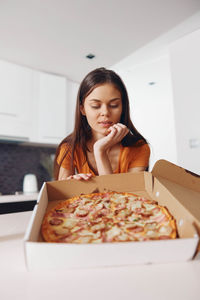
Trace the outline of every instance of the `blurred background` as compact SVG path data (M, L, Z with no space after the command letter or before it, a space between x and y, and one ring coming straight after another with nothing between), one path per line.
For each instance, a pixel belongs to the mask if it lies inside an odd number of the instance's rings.
M150 143L151 150L150 171L157 160L166 159L195 173L200 174L200 55L200 0L154 0L150 1L142 0L48 0L0 0L0 193L4 195L23 190L23 177L29 173L36 174L39 189L44 181L53 180L53 161L57 144L73 130L74 114L77 90L82 79L90 71L98 67L105 67L116 71L126 84L130 100L132 122Z

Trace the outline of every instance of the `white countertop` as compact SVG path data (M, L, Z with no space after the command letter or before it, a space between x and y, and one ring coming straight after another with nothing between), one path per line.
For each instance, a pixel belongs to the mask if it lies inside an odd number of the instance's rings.
M39 193L20 193L22 194L10 195L1 195L0 198L0 203L16 202L25 201L37 200L38 196Z
M200 298L200 255L190 262L168 264L146 265L119 267L114 267L78 270L28 272L25 267L23 243L23 237L32 212L14 213L0 216L0 296L2 300L13 299L47 299L51 300L67 298L68 299L91 299L95 300L110 299L108 300L136 299L141 300L146 299L150 300L189 299L191 300Z

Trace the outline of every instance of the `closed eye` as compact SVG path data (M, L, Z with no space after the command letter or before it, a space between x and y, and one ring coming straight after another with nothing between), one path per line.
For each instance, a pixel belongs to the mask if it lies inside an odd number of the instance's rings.
M99 106L91 106L91 108L98 109L101 107Z
M111 108L116 108L120 105L116 104L114 105L110 105Z
M113 103L113 105L109 105L110 108L116 108L120 106L117 104L114 105ZM99 109L100 107L101 106L96 106L92 105L91 108L95 109Z

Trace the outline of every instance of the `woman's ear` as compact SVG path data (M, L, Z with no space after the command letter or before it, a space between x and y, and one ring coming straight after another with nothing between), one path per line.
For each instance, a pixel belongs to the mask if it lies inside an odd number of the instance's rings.
M86 114L85 115L85 110L83 105L80 105L80 108L81 114L85 116Z

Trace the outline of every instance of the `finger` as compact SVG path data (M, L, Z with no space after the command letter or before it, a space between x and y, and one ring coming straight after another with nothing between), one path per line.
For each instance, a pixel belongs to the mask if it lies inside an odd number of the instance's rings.
M121 123L116 123L118 124L114 124L116 125L118 129L120 129L124 131L127 131L128 130L127 126Z
M83 173L81 173L83 174L79 174L81 178L82 179L87 180L93 175L89 173L87 174Z
M127 127L125 125L118 123L117 123L112 126L118 130L123 130Z
M82 178L78 175L80 174L75 174L77 175L72 175L67 178L72 179L80 180Z
M123 128L123 137L125 137L130 131L126 126Z
M92 176L87 174L81 173L79 174L77 174L73 176L73 179L80 180L84 179L82 180L87 180Z
M120 130L116 125L115 123L114 125L110 127L110 132L107 136L107 140L110 141L114 141L114 140L118 141L119 137L119 132Z
M127 126L121 123L117 123L116 125L117 125L119 129L120 127L124 135L126 135L129 131L129 130Z
M126 131L126 126L121 125L117 124L113 125L113 126L117 131L118 138L120 136L123 136Z
M109 127L106 132L106 136L107 135L111 132L111 129Z
M116 128L117 131L116 138L120 140L118 141L120 141L126 136L129 131L127 127L125 125L118 123L114 125L113 124L114 128Z
M116 128L114 126L115 124L111 126L107 129L107 135L111 132L113 128Z
M109 134L106 136L110 138L115 136L117 132L117 128L114 127L114 125L109 128L110 130Z
M121 123L116 123L117 125L123 128L127 128L127 126Z

